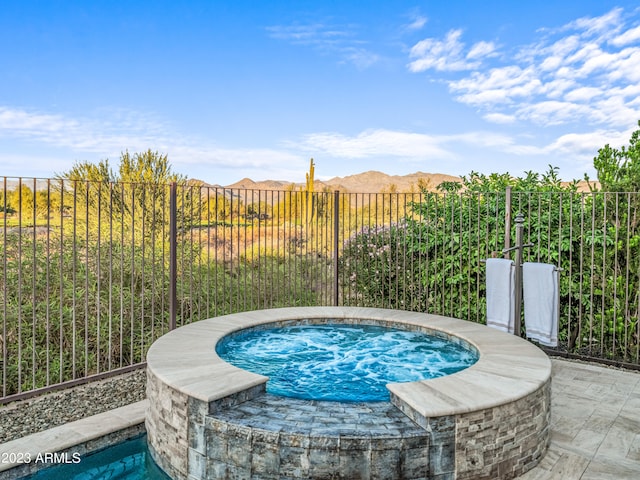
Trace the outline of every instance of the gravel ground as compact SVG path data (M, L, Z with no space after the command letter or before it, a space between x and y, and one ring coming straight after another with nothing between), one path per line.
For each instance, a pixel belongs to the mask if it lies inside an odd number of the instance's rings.
M62 390L26 400L14 402L0 408L0 443L2 443L66 423L139 401L146 398L146 372L144 368L136 371L110 378Z

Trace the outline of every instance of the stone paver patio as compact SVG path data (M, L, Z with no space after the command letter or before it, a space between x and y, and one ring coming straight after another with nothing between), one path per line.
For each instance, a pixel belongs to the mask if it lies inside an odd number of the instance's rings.
M640 479L640 373L621 370L590 364L554 359L552 370L551 444L548 452L537 467L521 476L518 480L607 480Z

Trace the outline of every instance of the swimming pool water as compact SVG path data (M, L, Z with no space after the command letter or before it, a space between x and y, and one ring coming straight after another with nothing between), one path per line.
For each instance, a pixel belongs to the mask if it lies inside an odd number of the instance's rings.
M370 325L331 324L327 325L302 325L265 329L251 329L230 335L219 342L216 351L222 359L241 368L270 377L266 388L269 393L295 398L338 401L389 401L389 393L385 385L394 382L409 382L438 377L454 373L471 365L477 361L477 354L456 343L420 332Z
M147 448L146 435L142 435L91 454L81 457L79 462L57 465L41 470L23 479L44 480L104 480L108 479L127 480L171 480L154 462Z

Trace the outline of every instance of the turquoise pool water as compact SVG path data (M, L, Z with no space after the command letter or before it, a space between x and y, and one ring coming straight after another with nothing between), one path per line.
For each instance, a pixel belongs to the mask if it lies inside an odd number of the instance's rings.
M41 470L23 479L52 480L169 480L171 479L154 463L147 449L146 435L138 437L115 445L86 456L80 457L80 462L57 465Z
M243 331L224 337L215 350L222 359L246 370L268 376L267 391L277 395L305 399L356 402L367 401L389 401L389 393L385 385L394 382L409 382L449 375L470 366L477 361L477 354L452 341L420 332L370 325L331 324L327 325L301 325L278 328L260 328Z

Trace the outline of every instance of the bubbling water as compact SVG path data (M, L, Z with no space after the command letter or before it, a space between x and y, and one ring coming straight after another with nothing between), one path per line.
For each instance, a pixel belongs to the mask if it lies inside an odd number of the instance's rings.
M476 353L452 341L420 332L371 325L329 324L325 325L300 325L266 329L250 329L227 336L220 341L216 348L218 355L224 360L243 369L269 377L267 392L282 396L306 399L354 402L375 401L389 401L389 392L384 385L396 382L410 382L449 375L468 367L477 361L478 357Z

